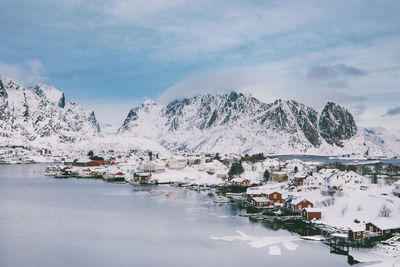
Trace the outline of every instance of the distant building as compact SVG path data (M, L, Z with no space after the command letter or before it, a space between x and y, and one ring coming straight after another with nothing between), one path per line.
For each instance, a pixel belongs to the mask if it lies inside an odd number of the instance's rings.
M399 221L395 221L389 218L384 217L380 217L366 224L366 229L364 230L371 232L376 233L383 236L388 235L395 232L399 232L400 228L400 223Z
M138 182L140 183L147 182L151 179L152 175L152 174L148 172L146 173L134 173L133 178L134 182Z
M316 219L321 219L322 217L322 213L320 209L316 208L304 208L302 211L302 217L303 217L309 220Z
M301 209L308 208L313 208L314 204L306 199L292 199L294 200L285 201L285 207L293 211L297 211L299 212L303 210Z
M350 227L348 231L348 238L351 240L357 240L362 239L364 238L364 234L365 226L363 225L354 225Z
M284 172L272 172L271 176L272 180L272 181L279 182L286 182L288 179L288 177L286 173Z
M150 173L160 173L165 171L165 168L156 164L155 162L151 161L150 161L141 165L140 168L141 172Z
M252 197L249 202L252 206L259 208L267 207L271 206L271 202L268 198L264 197Z

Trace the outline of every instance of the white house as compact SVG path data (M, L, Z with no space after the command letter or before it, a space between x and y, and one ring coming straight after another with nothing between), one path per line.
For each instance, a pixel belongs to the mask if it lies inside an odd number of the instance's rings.
M332 189L344 189L342 188L346 185L346 181L341 174L340 171L334 171L329 175L324 177L323 188L327 190Z
M347 171L345 172L341 172L342 177L343 177L346 182L346 184L356 185L359 184L364 184L365 182L365 181L364 177L352 171Z
M318 173L313 173L313 175L307 176L303 183L304 186L310 188L317 189L315 188L320 188L322 187L324 182L324 178L322 174Z
M139 166L141 167L139 168L141 172L145 172L156 173L164 172L165 171L165 167L158 165L154 162L152 161L150 161L145 163Z

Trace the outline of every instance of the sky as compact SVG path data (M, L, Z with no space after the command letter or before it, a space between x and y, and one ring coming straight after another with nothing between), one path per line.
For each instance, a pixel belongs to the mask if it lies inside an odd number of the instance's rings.
M278 98L296 100L321 111L328 100L336 102L350 109L360 127L383 127L400 136L400 0L289 1L231 0L92 0L0 0L0 75L11 78L27 86L40 82L54 86L65 93L67 100L72 100L89 109L94 109L99 122L120 126L131 108L150 98L161 104L165 104L174 99L205 93L221 93L236 91L250 94L266 102L271 102Z

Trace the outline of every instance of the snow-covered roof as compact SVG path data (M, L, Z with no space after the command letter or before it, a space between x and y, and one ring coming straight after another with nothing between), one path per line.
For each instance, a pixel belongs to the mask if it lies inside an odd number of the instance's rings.
M383 217L379 217L374 220L370 222L381 230L385 230L396 229L400 228L400 221L396 221L390 218Z
M309 201L307 199L303 198L296 198L298 199L294 199L291 201L291 205L292 204L296 205L302 202L303 201Z
M252 199L256 202L260 203L261 202L270 202L270 200L265 197L253 197Z
M278 188L273 188L261 186L257 186L259 187L251 187L246 190L246 194L250 195L253 194L264 194L268 195L272 193L279 193Z
M305 209L307 213L310 212L322 212L321 209L317 208L304 208L304 211Z
M357 232L364 231L365 229L365 225L360 223L361 224L357 224L355 223L349 226L349 230L354 231L352 232Z

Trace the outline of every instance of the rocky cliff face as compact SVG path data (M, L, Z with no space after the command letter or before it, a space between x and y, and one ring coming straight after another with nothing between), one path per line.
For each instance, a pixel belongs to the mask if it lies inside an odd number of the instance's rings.
M169 149L197 151L234 151L243 152L260 151L276 153L298 152L300 153L326 146L342 147L345 141L350 139L357 134L357 127L350 113L345 109L334 103L328 103L320 116L318 112L311 108L292 100L288 101L277 100L273 103L264 103L253 97L238 93L233 92L223 95L214 95L208 94L174 101L163 107L159 106L152 102L145 103L135 108L131 109L124 123L119 130L118 134L127 136L146 137L158 141Z
M328 102L322 111L319 123L320 134L324 138L326 142L332 145L343 146L343 141L349 139L354 136L357 132L357 128L354 120L352 114L342 107L332 102Z
M78 105L72 102L66 102L64 94L53 87L40 84L27 88L10 79L0 78L0 130L1 128L0 141L2 144L6 144L43 141L51 143L72 143L87 137L99 134L99 126L95 116L94 112L88 112Z

